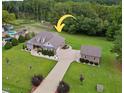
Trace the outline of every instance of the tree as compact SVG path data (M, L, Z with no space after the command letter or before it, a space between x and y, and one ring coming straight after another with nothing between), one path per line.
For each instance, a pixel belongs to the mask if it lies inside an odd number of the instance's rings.
M8 11L4 10L2 10L2 22L5 23L9 23L14 20L16 19L15 14L13 13L8 13Z
M15 38L13 38L12 41L12 45L14 46L18 45L18 40Z
M118 61L122 62L122 31L121 28L118 32L117 36L115 37L116 39L114 42L113 52L117 53L118 56L117 57Z
M84 79L83 75L81 73L80 78L80 79L81 85Z
M5 49L9 49L12 48L12 43L8 42L7 42L4 47Z
M9 59L7 57L6 59L6 63L8 64L9 63Z
M20 35L18 39L19 43L21 43L25 42L25 40L24 36Z
M28 47L24 44L23 43L22 49L26 49Z
M107 40L111 40L111 41L115 40L116 33L118 32L120 28L121 28L119 24L117 24L114 20L112 23L108 28L108 30L106 34Z
M27 34L25 34L25 40L29 40L31 38L29 33Z
M18 2L20 3L14 2L3 2L3 22L7 22L6 23L10 22L9 20L15 19L14 18L14 14L19 17L17 18L22 18L33 19L40 22L43 20L44 21L49 21L50 23L55 25L61 16L65 14L71 14L76 17L76 20L69 18L63 21L66 24L63 29L63 31L73 34L82 34L98 36L103 36L107 38L107 40L115 40L115 34L118 29L119 25L123 24L122 23L122 8L121 3L117 3L117 0L26 0L23 2ZM33 32L31 36L34 37L35 35ZM9 15L13 16L13 17L10 19ZM71 2L66 2L66 1L70 1ZM11 13L15 13L13 14L9 14ZM120 1L122 0L118 0Z
M32 78L31 82L33 86L38 87L43 80L45 78L41 75L34 75Z
M31 34L31 37L34 37L35 35L35 33L33 31Z
M70 89L69 85L63 81L62 80L59 84L58 88L57 89L57 93L68 93Z
M7 22L11 19L9 19L9 15L8 11L4 10L2 10L2 21L6 23L9 23Z

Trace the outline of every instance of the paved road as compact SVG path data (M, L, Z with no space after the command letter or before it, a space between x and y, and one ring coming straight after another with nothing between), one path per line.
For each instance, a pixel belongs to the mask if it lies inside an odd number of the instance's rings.
M56 90L59 83L63 78L63 77L71 63L74 61L76 56L75 55L75 51L71 49L64 50L60 49L57 51L58 58L58 62L48 75L41 84L33 93L55 93Z

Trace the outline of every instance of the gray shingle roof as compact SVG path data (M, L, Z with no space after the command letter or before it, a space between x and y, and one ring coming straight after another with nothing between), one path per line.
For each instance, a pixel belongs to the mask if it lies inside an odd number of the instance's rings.
M55 48L59 47L62 43L63 45L64 39L64 38L60 36L58 36L56 35L47 42L51 43Z
M81 46L81 54L91 56L97 57L101 57L101 49L97 47L93 46Z
M21 30L23 31L19 31L14 35L21 35L25 34L26 30Z
M38 33L34 38L33 38L26 43L28 43L40 46L42 47L44 43L45 44L47 42L48 42L54 46L56 48L60 46L62 42L63 43L64 42L64 38L60 36L59 35L52 32L49 32L45 31L43 32Z

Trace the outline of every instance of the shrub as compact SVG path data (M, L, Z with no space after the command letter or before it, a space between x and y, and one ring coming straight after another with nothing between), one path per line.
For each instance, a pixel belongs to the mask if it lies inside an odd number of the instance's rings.
M53 50L49 50L48 52L48 56L54 56L54 51Z
M89 60L85 60L86 63L89 63Z
M18 45L18 40L15 38L13 38L12 41L12 45L14 46Z
M9 49L12 48L12 44L9 42L7 42L4 47L5 49Z
M34 75L32 78L31 83L32 81L32 85L36 87L39 86L42 81L43 81L44 77L41 75Z
M27 47L24 43L23 45L23 49L26 49Z
M43 55L54 56L55 55L54 50L50 50L42 49L42 53Z
M68 49L69 47L70 46L66 45L61 48L63 49Z
M90 60L90 64L93 64L95 62L91 61Z
M24 36L20 35L18 41L20 42L18 43L22 43L26 41L25 40Z
M58 88L57 89L57 93L68 93L70 89L69 85L63 81L62 80L59 84Z
M84 78L82 74L80 76L80 82L83 82Z
M85 59L81 58L80 57L80 62L83 63L85 62Z
M98 65L98 63L93 63L96 65Z
M42 53L43 55L47 55L47 50L43 49L42 48Z

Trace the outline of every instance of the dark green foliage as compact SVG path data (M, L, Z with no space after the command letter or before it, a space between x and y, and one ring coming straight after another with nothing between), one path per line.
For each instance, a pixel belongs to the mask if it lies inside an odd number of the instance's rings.
M21 43L25 42L25 37L21 35L20 35L18 39L19 43Z
M121 0L54 0L57 2L65 2L69 1L80 2L80 3L83 2L88 2L92 3L105 4L110 5L117 4L121 3Z
M5 49L9 49L12 48L12 43L11 42L7 42L4 47Z
M55 54L54 50L52 50L42 49L42 53L43 55L54 56Z
M89 63L89 60L85 60L86 63Z
M96 65L98 65L98 63L93 63Z
M14 46L18 45L18 40L15 38L13 38L12 41L12 45Z
M24 49L26 49L27 47L24 43L22 47Z
M81 58L80 57L80 62L83 63L86 61L85 59Z
M95 63L91 61L88 63L92 64Z
M70 89L69 85L63 81L62 80L59 84L58 88L57 89L57 93L69 93Z
M112 23L108 28L108 30L106 34L107 38L107 40L111 40L112 41L116 39L116 37L115 39L116 35L121 28L120 25L118 25L115 21L113 22Z
M33 86L37 87L37 85L38 87L43 80L45 78L41 75L34 75L32 78L31 82Z
M64 27L63 31L73 34L82 34L100 36L106 36L107 38L107 40L114 40L115 38L116 29L118 30L119 25L121 24L122 16L121 9L122 9L120 4L114 3L111 2L118 2L115 0L93 0L56 0L58 1L50 0L26 0L23 2L16 3L14 2L8 3L4 2L3 5L3 9L7 10L10 12L14 12L19 18L27 18L27 15L29 19L33 19L41 22L42 20L51 22L51 23L55 25L60 17L65 14L71 14L75 16L76 18L76 20L75 20L71 18L67 18L64 22L66 24ZM33 32L31 36L34 37L35 35ZM107 6L112 4L116 4L115 5L109 6ZM21 16L19 17L19 13L24 16ZM101 4L109 4L107 5L99 5ZM67 1L72 1L70 2L65 2ZM15 8L15 4L17 5ZM98 3L100 4L95 4ZM86 1L88 2L85 2ZM61 2L63 3L60 3Z
M94 62L88 60L83 58L80 58L80 62L83 63L88 63L93 64Z
M116 38L115 36L116 40L114 42L114 46L112 50L113 50L113 52L117 53L118 56L117 57L120 62L122 62L122 30L121 29L118 31L119 33L118 32Z
M83 75L81 73L80 78L80 82L82 83L84 79Z

